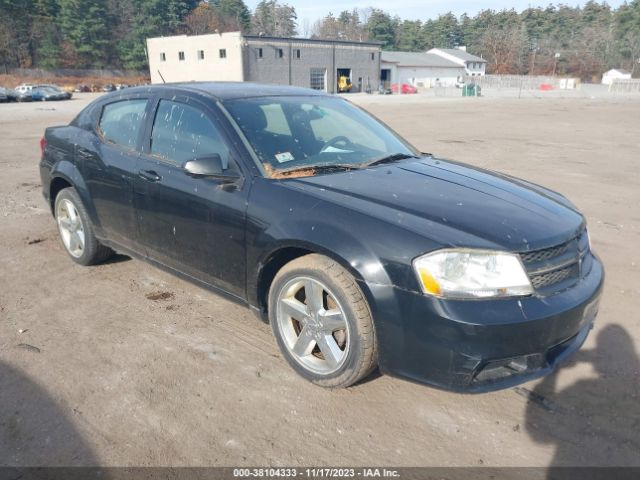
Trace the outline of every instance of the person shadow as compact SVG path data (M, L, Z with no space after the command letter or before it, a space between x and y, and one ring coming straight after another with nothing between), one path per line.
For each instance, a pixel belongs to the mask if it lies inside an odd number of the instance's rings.
M557 467L640 466L640 361L635 350L633 339L621 325L606 325L597 333L595 349L577 351L569 362L568 367L585 361L591 364L597 376L580 380L564 388L558 387L561 371L557 370L543 379L529 394L525 422L527 432L538 443L554 446L555 452L547 473L547 479L570 478L571 470Z
M16 368L0 360L0 471L12 478L25 478L19 471L21 467L52 467L93 466L98 464L96 457L88 444L70 420L64 409L39 385ZM11 477L10 467L15 467L17 476Z

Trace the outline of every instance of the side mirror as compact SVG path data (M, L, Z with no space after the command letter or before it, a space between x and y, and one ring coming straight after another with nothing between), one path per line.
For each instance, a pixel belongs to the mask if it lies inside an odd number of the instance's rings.
M231 182L240 178L238 174L232 170L226 169L223 166L222 160L219 154L209 154L209 155L195 158L186 162L183 166L186 174L196 177L210 177Z

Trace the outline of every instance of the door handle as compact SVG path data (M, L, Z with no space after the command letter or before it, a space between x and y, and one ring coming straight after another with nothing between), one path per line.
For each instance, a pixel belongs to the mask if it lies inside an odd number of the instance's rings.
M91 159L95 158L95 154L89 150L86 149L78 146L77 151L78 156L84 159Z
M138 172L139 177L147 181L154 182L159 182L162 178L162 177L158 175L155 171L151 170L142 170Z

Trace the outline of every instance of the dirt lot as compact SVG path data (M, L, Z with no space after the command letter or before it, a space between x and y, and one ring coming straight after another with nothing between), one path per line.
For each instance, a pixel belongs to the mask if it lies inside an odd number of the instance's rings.
M567 194L587 214L593 245L607 267L607 285L597 325L575 361L547 379L500 392L474 396L453 394L379 375L347 391L324 391L298 378L280 356L268 326L256 319L249 311L143 263L122 257L105 265L86 269L72 263L61 248L53 221L41 195L37 168L40 138L45 127L68 122L93 96L81 95L67 103L0 104L0 465L341 465L450 466L640 465L640 209L639 149L640 100L443 98L351 96L426 151L519 176Z

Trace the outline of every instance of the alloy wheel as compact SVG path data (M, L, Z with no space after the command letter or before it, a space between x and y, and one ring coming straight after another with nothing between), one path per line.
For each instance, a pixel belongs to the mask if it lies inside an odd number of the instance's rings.
M317 374L328 375L337 371L343 366L348 354L350 343L350 333L344 310L333 293L322 283L315 279L307 277L296 277L285 284L279 294L277 301L277 323L287 350L296 361L307 369Z
M74 204L69 199L63 199L58 204L56 212L56 217L61 237L64 245L67 250L73 257L77 258L81 257L84 252L85 246L85 233L81 218Z

